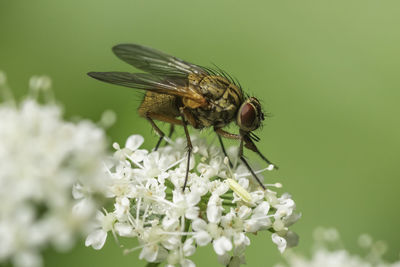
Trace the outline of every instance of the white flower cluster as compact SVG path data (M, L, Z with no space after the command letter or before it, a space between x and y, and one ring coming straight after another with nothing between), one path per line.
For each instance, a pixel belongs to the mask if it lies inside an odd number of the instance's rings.
M311 258L308 258L299 253L291 252L285 253L284 257L286 261L286 264L279 264L274 267L354 267L400 267L400 261L392 263L385 262L382 257L386 250L386 244L381 241L374 242L370 236L365 234L361 235L359 239L359 245L368 250L365 256L356 255L351 253L345 249L341 248L339 235L336 229L332 228L327 229L323 228L317 228L314 233L314 236L316 240L315 246Z
M106 141L104 131L89 121L84 121L73 123L63 121L60 107L51 102L50 81L47 77L32 77L30 96L19 104L11 97L11 91L5 86L5 75L0 72L0 93L5 99L0 105L0 264L10 260L14 266L32 267L42 265L40 250L51 244L57 249L67 249L71 247L75 238L87 234L87 224L95 214L98 208L90 194L104 192L105 178L103 161L106 155ZM39 104L36 98L47 99L44 104Z
M212 245L220 263L226 266L238 266L245 262L244 254L246 247L250 245L248 234L266 230L272 232L272 240L282 253L286 247L297 245L297 235L287 228L300 218L300 214L295 212L296 204L287 193L280 196L270 188L282 186L278 184L266 184L268 189L263 190L254 179L244 165L238 162L237 148L231 148L227 151L234 165L233 169L219 147L207 144L207 140L195 136L191 138L194 148L190 163L188 183L184 193L182 189L184 183L187 161L186 141L181 137L173 141L169 140L170 144L151 152L139 148L145 140L140 135L133 135L128 138L123 149L115 142L115 163L108 166L109 178L108 196L115 200L113 210L98 212L98 227L86 238L86 245L98 249L102 248L110 231L114 236L137 238L141 245L124 251L128 253L141 248L139 258L154 263L165 262L167 267L178 266L196 266L188 257L195 253L197 246ZM271 170L273 166L260 171Z

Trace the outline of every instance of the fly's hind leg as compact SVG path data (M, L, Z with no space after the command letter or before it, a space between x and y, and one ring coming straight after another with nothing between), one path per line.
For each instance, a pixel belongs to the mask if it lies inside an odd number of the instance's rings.
M185 115L190 118L190 116L186 110L184 109L186 108L181 108L181 115L182 123L184 128L185 134L187 141L188 157L187 161L187 165L185 179L184 184L182 189L183 193L185 189L188 181L188 177L190 165L190 159L193 147L191 141L187 125L188 124L185 118Z
M171 122L169 131L168 136L168 137L170 140L174 132L175 128L174 123L173 125ZM168 140L164 140L166 141L165 144L166 145L168 144Z
M151 123L152 127L159 137L155 150L157 150L161 144L162 140L165 136L164 132L158 127L154 121L161 121L166 122L171 124L175 124L182 125L182 122L176 118L181 114L176 106L176 97L174 96L164 94L160 94L148 91L147 91L145 95L141 104L138 109L139 115L147 119Z
M168 137L171 138L173 133L174 133L174 128L175 130L174 124L172 124L171 123L169 132Z
M171 134L172 134L174 129L174 125L182 125L184 128L185 133L187 141L188 156L186 172L184 184L182 190L183 192L185 189L187 184L190 165L190 159L193 147L191 141L189 133L187 126L187 122L185 119L185 112L184 108L182 108L181 113L181 120L176 119L176 118L171 116L167 116L162 114L150 112L146 113L145 116L148 119L152 126L155 131L160 135L160 139L157 141L156 151L161 141L165 135L158 127L154 122L152 119L170 123L171 124L170 133Z
M159 136L159 139L156 145L155 150L156 152L159 147L161 143L161 142L165 135L163 131L155 124L154 120L157 120L169 123L171 124L171 128L173 129L173 124L182 125L182 121L179 120L173 117L168 116L161 114L150 112L149 112L145 114L145 118L149 121L155 131Z
M160 146L161 142L163 139L165 135L163 131L157 126L151 117L147 114L146 113L146 118L150 123L155 132L158 134L159 138L156 145L154 150L157 151L159 146Z

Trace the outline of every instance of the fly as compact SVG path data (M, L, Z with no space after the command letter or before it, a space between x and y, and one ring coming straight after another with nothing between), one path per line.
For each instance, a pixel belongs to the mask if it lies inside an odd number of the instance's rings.
M113 84L139 89L146 90L144 98L138 109L139 115L147 119L159 137L155 150L159 147L165 135L163 131L156 125L155 120L166 122L171 125L169 136L174 132L174 125L183 126L187 142L188 153L186 174L183 188L183 192L187 184L191 153L193 148L188 130L189 125L196 129L213 128L218 137L223 153L227 156L221 137L240 141L239 152L239 157L262 188L266 188L245 159L243 153L243 146L255 152L268 164L272 164L258 149L254 142L260 139L252 132L259 128L264 118L260 102L254 97L246 97L239 83L228 74L220 69L212 69L193 64L151 48L135 44L120 44L113 47L113 51L118 58L147 73L109 72L89 72L88 75L96 79ZM230 133L222 129L234 120L239 127L239 134Z

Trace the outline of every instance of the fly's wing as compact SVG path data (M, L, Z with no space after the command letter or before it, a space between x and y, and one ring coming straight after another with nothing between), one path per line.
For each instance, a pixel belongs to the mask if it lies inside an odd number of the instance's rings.
M96 79L113 84L134 88L151 91L157 93L165 94L183 97L188 98L202 105L206 101L204 97L195 91L190 89L187 84L187 78L171 77L164 77L156 76L151 74L143 73L112 72L89 72L88 75Z
M117 57L131 65L146 72L159 76L187 77L191 73L199 75L207 75L207 71L199 66L187 62L154 49L136 44L120 44L113 47L113 51Z

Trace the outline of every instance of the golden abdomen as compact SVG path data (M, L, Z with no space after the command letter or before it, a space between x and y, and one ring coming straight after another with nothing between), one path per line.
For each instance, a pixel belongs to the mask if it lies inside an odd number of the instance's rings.
M147 91L141 104L138 109L139 115L146 118L146 114L152 113L166 115L169 117L176 117L180 115L177 105L177 97L175 96L164 94L155 93L150 91Z

